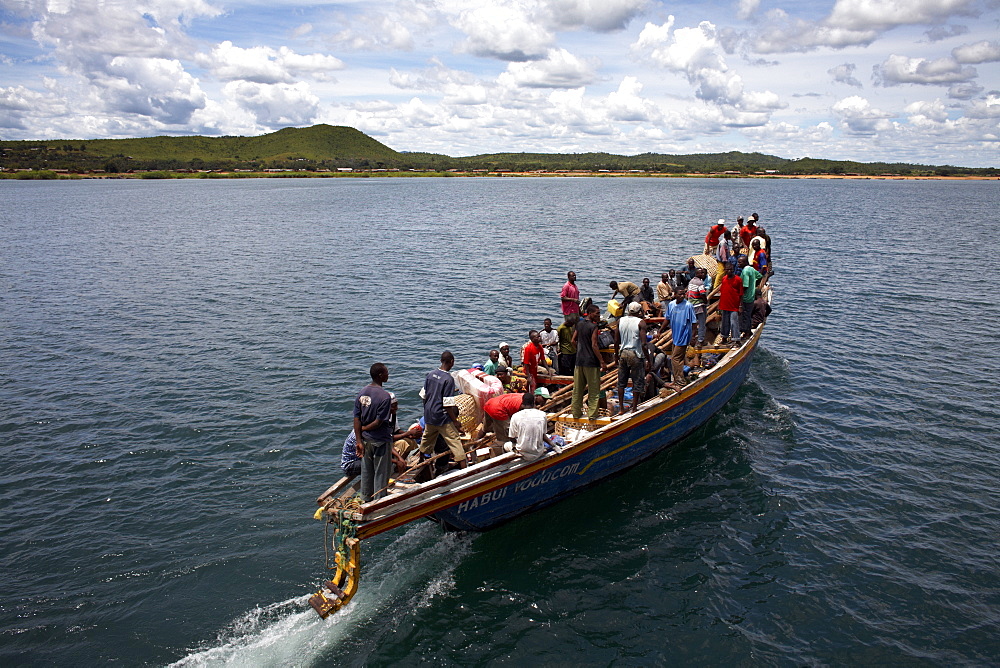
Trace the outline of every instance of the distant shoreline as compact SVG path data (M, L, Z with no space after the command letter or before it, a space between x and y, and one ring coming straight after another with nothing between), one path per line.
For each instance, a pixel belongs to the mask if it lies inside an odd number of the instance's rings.
M455 171L440 172L434 171L420 171L366 170L336 172L304 171L239 172L225 171L163 171L153 172L72 174L56 170L23 171L0 173L0 180L39 180L130 179L153 180L190 179L303 178L426 178L430 177L465 178L628 178L759 179L883 180L986 181L1000 180L1000 175L962 175L954 176L932 175L869 175L803 174L799 175L765 174L676 173L601 171L531 171L521 172L511 171L489 172Z

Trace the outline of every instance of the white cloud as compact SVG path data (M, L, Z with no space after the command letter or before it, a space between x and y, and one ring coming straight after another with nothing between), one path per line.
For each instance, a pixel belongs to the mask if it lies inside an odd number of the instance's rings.
M775 9L767 12L753 40L753 49L762 53L774 53L806 51L821 47L840 48L871 45L883 32L903 26L939 24L954 16L976 16L980 10L980 0L881 0L877 2L870 0L837 0L829 15L818 21L807 20L793 17L783 10Z
M760 0L738 0L737 18L744 20L751 18L758 11L760 4Z
M963 45L952 50L952 56L958 63L967 64L980 64L990 62L996 62L1000 61L1000 41L987 41L983 40L975 43Z
M542 2L539 13L548 26L553 29L570 29L585 28L599 32L615 31L624 29L632 19L642 12L649 5L649 0L548 0L548 2Z
M974 67L961 65L954 59L949 57L932 60L902 56L893 54L882 64L874 66L873 75L876 85L891 86L903 84L949 84L968 81L976 77L977 72Z
M931 42L936 42L966 34L970 31L966 25L956 25L938 25L926 31L925 33Z
M854 63L845 63L828 70L828 74L830 74L835 82L842 83L859 88L863 87L860 81L853 76L856 66Z
M292 84L263 84L246 81L233 81L226 84L223 90L225 96L240 108L252 114L257 124L272 129L287 126L305 125L314 122L319 110L319 99L304 82Z
M966 116L970 118L979 119L1000 119L1000 92L991 92L984 100L973 103L966 111ZM1000 133L1000 126L993 125L993 130Z
M671 71L685 74L697 98L719 106L718 121L724 125L740 127L767 123L769 113L784 106L776 94L769 91L759 92L745 91L742 76L729 70L723 55L715 25L704 20L695 28L673 28L673 16L660 26L648 22L631 48L633 53Z
M0 128L7 130L27 130L31 127L31 123L40 117L48 117L66 112L65 106L60 103L54 96L37 92L21 86L0 87Z
M609 120L615 121L656 123L661 116L653 102L640 96L643 85L635 77L626 76L620 84L617 90L610 93L604 102Z
M319 80L328 80L330 71L343 69L343 62L332 56L321 54L300 55L283 46L278 49L262 46L247 48L236 47L228 40L215 46L209 54L201 54L198 60L202 65L210 69L217 78L224 81L244 80L262 84L292 83L302 76L311 76Z
M983 87L971 82L965 82L952 85L948 90L948 97L953 99L962 100L969 100L979 95L984 89Z
M355 50L390 50L411 51L415 46L414 31L421 32L433 27L435 22L432 10L422 3L404 2L396 3L384 9L370 8L360 15L352 18L349 26L329 36L329 42L337 47Z
M206 96L195 78L186 72L179 61L156 58L136 58L117 56L110 61L103 72L95 73L91 79L92 84L100 89L100 96L107 110L150 117L164 124L182 124L188 122L193 112L206 104Z
M895 127L890 120L894 115L872 107L868 100L859 96L851 96L841 100L834 104L831 110L840 119L842 128L847 132L851 134L870 136L878 133L892 131Z
M508 61L525 61L543 57L555 40L554 35L540 24L522 7L511 3L484 6L465 11L455 18L453 23L468 36L461 49L476 55L490 57Z
M576 88L591 83L595 77L594 69L598 63L593 60L583 60L563 49L552 49L546 55L544 59L526 62L513 62L508 65L507 71L516 86L540 88Z
M873 30L882 31L905 25L921 25L938 23L956 15L963 16L975 15L978 0L880 0L876 2L869 0L837 0L829 16L826 20L827 25L853 30Z
M924 120L936 123L942 123L948 119L948 113L943 103L939 98L932 101L920 101L912 103L906 106L905 111L911 118L911 122L915 121L920 122Z

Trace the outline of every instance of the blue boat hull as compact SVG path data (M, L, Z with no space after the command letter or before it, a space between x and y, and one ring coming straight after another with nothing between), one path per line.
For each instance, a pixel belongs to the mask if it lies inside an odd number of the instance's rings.
M642 411L633 418L618 421L588 441L529 467L515 480L502 482L497 487L439 511L432 517L448 528L457 530L484 531L526 513L550 504L622 472L668 448L704 424L733 397L747 376L761 331L759 329L752 341L745 345L738 358L723 370L662 404Z

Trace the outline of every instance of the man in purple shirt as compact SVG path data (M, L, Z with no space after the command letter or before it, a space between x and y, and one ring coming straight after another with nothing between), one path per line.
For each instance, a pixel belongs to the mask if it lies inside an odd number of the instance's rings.
M428 373L421 394L424 404L424 412L425 428L419 450L426 455L434 452L439 437L451 452L453 461L457 468L466 468L466 455L461 442L462 427L459 421L459 412L455 402L455 381L449 373L455 362L453 354L449 351L444 351L441 356L441 364L439 368ZM439 471L445 469L443 465L435 468Z
M579 314L579 301L580 295L578 287L576 285L576 273L570 270L567 275L567 281L564 285L560 294L562 311L564 316L575 313Z
M387 489L392 460L391 394L381 387L390 378L386 364L376 363L370 367L371 383L361 390L356 398L354 408L354 432L358 457L362 458L361 475L361 499L366 503L384 496Z

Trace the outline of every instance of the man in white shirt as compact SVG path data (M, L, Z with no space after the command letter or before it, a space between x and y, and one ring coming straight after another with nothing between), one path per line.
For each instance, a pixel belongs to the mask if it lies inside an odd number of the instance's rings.
M545 444L555 447L547 435L546 413L535 406L544 406L545 402L544 397L534 395L530 393L524 393L522 403L522 409L511 417L508 434L517 443L512 448L523 458L529 461L537 459L544 455L546 450Z

